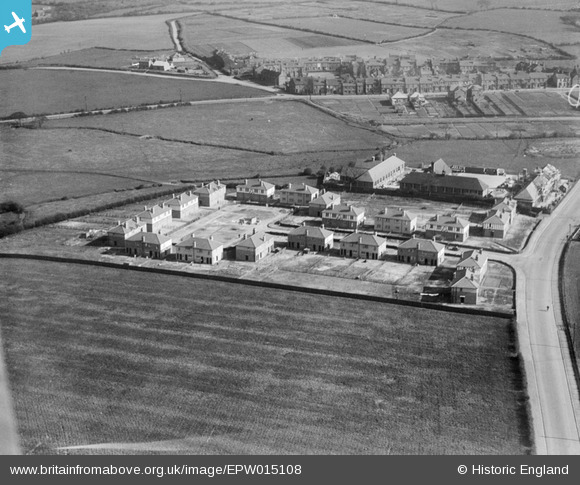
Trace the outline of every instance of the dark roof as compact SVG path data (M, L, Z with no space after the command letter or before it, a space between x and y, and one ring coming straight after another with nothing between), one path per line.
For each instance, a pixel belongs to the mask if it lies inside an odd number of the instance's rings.
M475 177L453 176L437 176L429 173L419 172L412 172L402 179L400 184L414 184L427 185L435 187L440 187L457 188L467 190L484 191L490 187L486 183Z

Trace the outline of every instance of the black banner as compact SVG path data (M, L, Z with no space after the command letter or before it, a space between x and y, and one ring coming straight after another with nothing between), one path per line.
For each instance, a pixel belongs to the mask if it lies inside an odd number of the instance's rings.
M8 484L80 483L133 484L228 484L267 483L271 484L324 483L382 484L395 483L436 483L455 484L478 483L515 483L580 484L580 456L473 457L469 456L287 456L76 456L2 456L0 460L0 482Z

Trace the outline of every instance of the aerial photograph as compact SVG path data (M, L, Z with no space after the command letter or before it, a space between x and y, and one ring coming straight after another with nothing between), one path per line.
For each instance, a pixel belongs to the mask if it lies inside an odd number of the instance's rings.
M0 126L0 455L580 455L580 4L579 0L40 0L26 13L0 7ZM26 32L31 36L23 46L8 43Z

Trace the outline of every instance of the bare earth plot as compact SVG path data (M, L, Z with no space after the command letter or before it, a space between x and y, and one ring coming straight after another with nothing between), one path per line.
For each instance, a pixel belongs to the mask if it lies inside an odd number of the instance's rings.
M564 23L561 19L563 15L562 11L507 9L494 9L486 11L476 12L466 16L455 17L445 21L442 25L446 27L458 27L472 29L487 29L525 35L556 45L563 42L570 43L580 42L580 29Z
M189 79L163 78L111 72L39 69L0 70L0 84L11 93L18 93L18 96L4 96L0 98L0 117L6 117L16 112L23 112L27 114L47 114L135 106L165 102L194 101L230 98L247 98L264 96L264 92L260 90L232 84L206 82ZM39 94L50 92L50 97Z
M299 102L267 100L263 102L241 103L227 103L212 105L202 105L145 112L76 118L51 122L49 126L86 127L97 127L135 134L160 136L168 139L209 143L273 152L285 152L365 149L373 148L382 144L383 137L365 130L352 127L343 122Z
M114 270L24 261L2 261L1 293L2 333L23 451L27 453L60 453L59 449L73 447L66 453L150 453L177 452L197 454L522 454L530 451L525 414L517 402L522 398L521 378L511 357L509 320L457 315L450 319L446 313L271 290Z
M80 49L92 47L107 47L119 49L133 49L142 50L171 49L173 46L166 21L176 16L171 14L139 17L138 21L131 17L123 17L111 19L96 19L67 22L57 22L35 25L32 31L32 40L24 46L11 46L3 50L0 60L0 64L28 61L39 57L52 56L71 50L75 51Z

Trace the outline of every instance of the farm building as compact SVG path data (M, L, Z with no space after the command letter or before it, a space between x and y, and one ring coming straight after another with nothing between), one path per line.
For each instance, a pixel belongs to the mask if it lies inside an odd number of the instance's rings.
M155 232L163 228L172 222L172 208L164 204L158 204L148 208L145 205L144 211L138 214L137 218L141 221L145 222L147 232Z
M118 225L108 231L108 242L110 246L117 247L125 247L125 243L128 238L138 233L145 231L147 225L137 217L134 218L130 219L123 222L119 221Z
M205 238L195 237L192 235L181 242L174 247L174 251L176 255L176 260L181 261L208 264L215 264L223 259L223 245L214 240L212 236Z
M264 233L258 233L254 232L251 236L244 235L244 237L235 247L236 260L241 261L248 261L255 262L260 260L267 256L273 249L274 245L274 240L271 236Z
M215 182L211 182L208 184L204 184L200 187L194 190L194 192L199 198L199 205L206 207L218 207L222 205L225 200L226 190L226 186L222 184L219 181Z
M167 61L163 60L155 60L149 64L149 70L167 71L172 69L173 65Z
M172 246L172 239L159 233L141 232L127 239L126 244L126 254L159 259L165 258L171 252Z
M450 175L452 174L452 170L450 166L441 158L436 161L432 162L431 161L430 168L431 173L438 175Z
M397 259L402 262L413 264L419 264L431 266L438 266L445 260L445 246L442 244L432 240L421 239L413 237L399 245L397 251Z
M325 210L322 213L322 222L325 226L329 227L347 229L355 229L363 224L365 211L361 208L357 208L351 205L345 205L341 204Z
M275 189L275 185L264 181L260 179L258 180L249 181L246 179L243 185L242 183L236 187L236 199L241 202L255 201L264 204L272 202L274 199Z
M386 252L386 239L373 235L355 232L345 237L340 241L340 254L347 257L354 258L374 259L375 260L380 259L382 255Z
M479 284L473 274L471 274L465 270L458 270L455 275L455 277L451 283L451 299L453 303L469 304L476 305L479 301Z
M457 271L466 271L469 275L473 274L476 281L481 283L488 269L488 256L480 249L476 250L469 250L462 253L460 260L457 265Z
M488 195L491 190L487 184L475 177L443 176L439 176L434 174L421 172L413 172L405 176L400 183L400 188L401 192L416 193L427 196L434 195L443 196L447 195L452 196L473 197L482 198Z
M306 206L314 199L318 197L319 191L318 189L304 183L296 185L289 183L287 188L279 191L280 197L280 203L284 204L300 206Z
M199 208L198 196L191 191L188 191L183 193L173 197L165 202L165 205L171 208L173 218L181 219L186 217Z
M316 217L322 217L322 212L326 209L330 209L340 204L341 200L340 195L330 192L324 192L309 203L309 216Z
M445 240L464 242L469 236L469 222L459 217L442 215L437 214L428 220L425 225L426 237L430 239L436 237L440 237Z
M292 249L301 249L308 248L315 251L322 251L332 249L333 245L333 232L327 230L323 227L316 227L303 225L290 231L288 235L288 246Z
M405 168L405 162L394 155L384 160L380 160L378 164L367 170L354 181L354 186L363 189L372 189L381 187L389 184L404 174Z
M400 208L385 208L384 212L376 215L374 219L375 223L374 227L375 231L392 233L410 235L416 230L417 222L417 216L409 211L405 211Z

